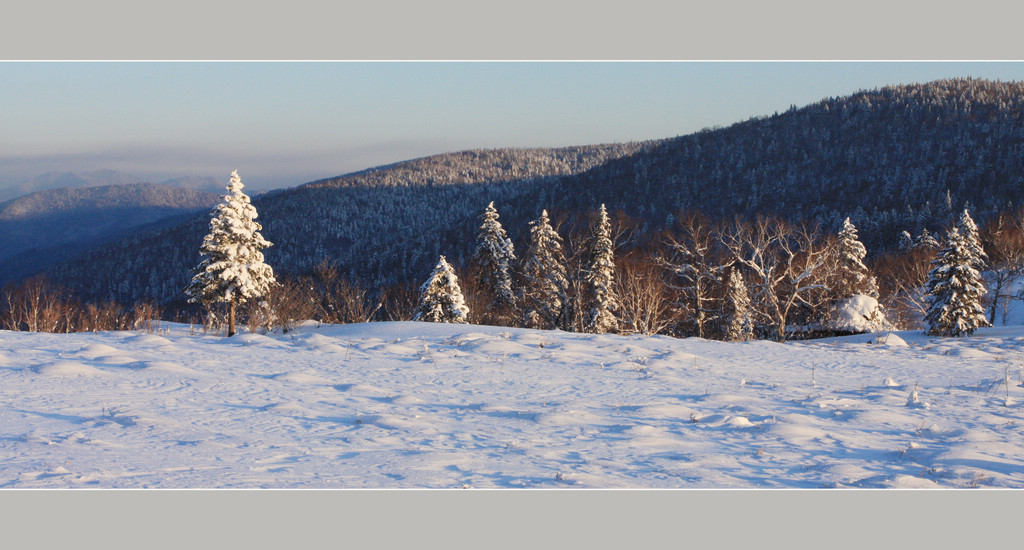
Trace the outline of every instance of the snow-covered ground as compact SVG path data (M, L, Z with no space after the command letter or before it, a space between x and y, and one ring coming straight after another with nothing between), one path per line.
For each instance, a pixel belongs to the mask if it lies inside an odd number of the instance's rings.
M331 326L311 324L289 334L241 334L230 339L192 332L187 325L163 324L158 333L55 334L0 332L0 487L371 488L832 488L1024 487L1024 326L986 328L967 339L936 339L913 331L784 344L769 342L727 343L694 339L579 334L494 327L416 323L380 323Z

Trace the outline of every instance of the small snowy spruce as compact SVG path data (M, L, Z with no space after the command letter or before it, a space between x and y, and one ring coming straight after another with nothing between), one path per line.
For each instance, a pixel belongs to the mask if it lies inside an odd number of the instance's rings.
M421 286L420 295L417 311L413 318L414 321L445 323L466 323L469 310L464 301L464 297L458 284L458 279L452 267L442 255L427 281Z
M866 255L866 248L859 240L856 228L847 217L838 236L836 278L832 285L834 300L831 306L830 317L828 324L831 330L841 332L871 332L890 327L877 300L879 293L876 279L863 261ZM903 236L909 241L909 233L904 232Z
M265 263L261 250L273 245L260 234L262 226L256 222L257 212L250 199L243 191L244 186L237 172L233 170L227 188L228 193L223 200L211 213L210 229L200 248L200 253L204 258L195 269L191 283L185 290L190 302L211 305L215 303L228 303L228 336L235 335L235 313L237 305L259 297L265 296L276 283L272 268Z
M515 259L513 245L498 219L498 214L492 201L482 214L483 222L478 231L476 248L471 261L472 270L476 275L482 292L487 297L488 305L485 313L486 321L495 322L503 321L515 309L515 296L512 289L512 265Z
M898 241L898 250L905 252L911 250L914 246L914 241L912 237L908 231L903 231L899 234Z
M564 307L567 301L566 296L568 286L562 240L550 224L548 214L545 209L538 219L530 223L530 241L521 270L522 282L520 290L521 301L525 311L524 322L527 327L542 329L554 329L564 317Z
M838 299L842 300L855 295L864 295L878 299L878 289L876 280L863 261L866 255L866 248L859 240L856 228L847 217L839 234L838 259L838 276L833 289Z
M752 319L751 302L748 289L740 271L734 267L730 272L727 282L726 294L724 306L724 339L728 341L746 341L754 338L754 328Z
M941 246L938 240L933 236L930 233L925 227L918 236L916 240L915 247L927 247L937 251Z
M925 318L929 328L927 334L935 336L952 336L971 335L977 328L989 326L980 301L985 291L980 272L975 268L977 257L970 244L960 232L959 228L950 229L946 246L932 263L933 267L929 274L926 298L929 305Z
M618 322L614 312L618 310L618 299L614 289L615 265L610 223L604 204L599 209L597 223L593 226L590 261L584 274L585 292L584 309L586 313L585 332L600 334L617 330Z

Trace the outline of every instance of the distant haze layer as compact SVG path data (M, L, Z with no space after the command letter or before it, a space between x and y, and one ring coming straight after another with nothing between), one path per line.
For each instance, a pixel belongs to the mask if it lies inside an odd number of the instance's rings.
M999 80L1024 80L1024 63L686 62L131 62L0 62L0 129L0 190L48 172L112 169L155 183L184 176L225 178L236 168L253 190L289 187L370 167L435 154L478 148L551 147L650 140L689 134L706 127L722 126L832 97L887 85L968 76Z

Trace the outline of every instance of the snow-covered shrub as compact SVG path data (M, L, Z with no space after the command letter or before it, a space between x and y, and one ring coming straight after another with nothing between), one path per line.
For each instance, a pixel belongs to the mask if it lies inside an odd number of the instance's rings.
M835 332L846 333L860 333L875 332L883 330L890 330L894 328L887 320L876 298L865 295L854 295L835 304L831 311L831 318L829 322L829 328Z

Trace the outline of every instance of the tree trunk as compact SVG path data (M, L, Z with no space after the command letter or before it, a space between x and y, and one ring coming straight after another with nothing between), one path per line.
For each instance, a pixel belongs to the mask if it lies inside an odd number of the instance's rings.
M233 298L229 303L228 326L228 332L227 336L230 337L235 334L236 308L236 302Z
M1000 294L1002 292L1003 280L998 273L991 293L993 297L990 309L989 321L990 325L995 326L995 319L997 311Z

